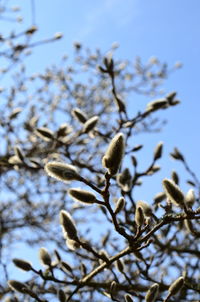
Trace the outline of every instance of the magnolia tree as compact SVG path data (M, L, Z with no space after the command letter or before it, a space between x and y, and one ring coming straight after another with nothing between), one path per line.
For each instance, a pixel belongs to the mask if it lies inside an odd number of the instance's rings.
M53 38L35 41L33 37L38 28L33 25L19 33L12 32L7 36L1 35L3 68L1 72L2 82L6 85L1 87L1 118L0 122L1 136L0 165L1 181L0 220L0 272L1 276L0 295L2 301L61 301L123 301L127 302L138 301L198 301L200 290L198 281L199 275L199 231L200 209L199 204L200 182L177 147L172 151L171 156L183 165L189 177L186 181L191 188L187 191L179 186L179 174L174 171L170 178L159 179L163 186L163 192L155 191L155 197L153 202L143 200L142 191L140 201L135 196L135 190L145 182L145 177L153 177L160 168L158 161L162 157L163 143L159 141L152 155L152 160L145 169L140 167L137 158L143 146L133 143L133 135L161 130L163 122L159 117L159 112L179 104L174 91L152 100L152 96L157 96L164 81L180 64L171 68L154 57L144 64L139 57L133 63L115 59L116 43L105 56L99 49L92 51L84 47L79 43L74 43L74 56L72 60L65 55L57 65L47 67L46 70L30 75L26 70L26 56L30 55L35 46L60 39L62 35L57 33ZM134 113L131 106L134 93L146 95L147 104L145 109ZM20 8L11 9L1 6L1 20L7 13L16 13ZM27 253L33 248L35 259ZM32 264L39 258L40 266Z

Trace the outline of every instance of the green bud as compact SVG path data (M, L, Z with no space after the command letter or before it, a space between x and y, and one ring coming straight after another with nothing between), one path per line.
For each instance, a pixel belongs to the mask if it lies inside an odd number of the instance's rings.
M74 200L87 204L91 204L95 202L96 200L96 196L92 193L88 191L84 190L83 190L80 188L73 188L69 190L68 193Z
M48 175L59 180L68 182L69 181L76 180L80 180L80 177L77 171L76 167L64 163L53 161L48 163L45 166L45 170Z

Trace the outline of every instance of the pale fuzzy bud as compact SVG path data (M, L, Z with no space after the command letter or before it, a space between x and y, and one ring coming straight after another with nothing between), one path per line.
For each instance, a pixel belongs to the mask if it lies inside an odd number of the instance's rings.
M12 260L16 267L21 269L25 271L30 271L32 268L31 264L28 262L22 259L15 258Z
M140 227L144 224L144 216L143 209L140 207L136 207L135 216L135 221L137 225L137 226L141 226Z
M184 220L184 223L185 227L189 233L195 234L195 231L191 220Z
M59 180L68 182L69 181L76 180L80 180L80 177L77 171L76 167L64 163L53 161L48 163L45 166L45 170L48 175Z
M163 142L159 142L156 147L154 151L154 160L156 160L160 158L161 158L163 149Z
M175 147L173 152L169 154L174 158L174 159L184 161L184 158L180 151L179 152L178 148Z
M116 291L117 285L116 281L112 281L110 286L110 290L111 294L114 294Z
M95 202L96 200L96 196L92 193L88 191L84 190L83 190L80 188L71 188L73 189L69 189L68 193L74 200L87 204L91 204Z
M66 244L69 249L71 250L75 250L79 248L80 246L80 244L76 241L72 239L67 238L66 240Z
M33 25L33 26L30 27L25 33L25 34L30 35L34 34L38 29L37 27Z
M68 134L72 131L72 129L70 125L66 123L63 123L63 125L62 123L57 131L57 136L60 137L66 136Z
M101 264L105 262L108 262L109 260L109 256L106 250L103 249L99 251L99 256L100 254L101 258L99 258L99 264Z
M52 131L46 127L43 127L36 129L35 134L36 132L36 135L40 136L43 140L48 141L52 140L54 138L54 134L53 131Z
M159 62L158 58L154 56L152 56L151 58L150 56L149 62L152 64L158 64Z
M122 197L120 197L117 202L116 205L114 212L116 214L117 214L124 209L125 203L125 199Z
M60 215L60 222L63 227L63 228L66 233L68 239L74 240L76 241L78 239L77 230L75 226L75 224L71 216L67 211L61 210Z
M176 171L172 171L171 177L174 182L174 183L178 185L179 183L179 177Z
M138 201L136 205L136 207L141 207L143 211L144 216L151 217L152 215L152 210L150 206L146 202L142 201Z
M131 296L132 295L126 294L124 295L125 301L126 302L134 302Z
M14 165L22 164L22 162L18 156L14 155L15 156L11 156L8 160L8 163Z
M177 94L177 92L175 91L170 92L169 95L168 93L166 97L170 104L172 103Z
M147 104L146 111L154 111L162 108L166 108L166 107L168 104L168 102L166 98L161 98L163 99L158 99L150 102Z
M159 203L166 199L166 194L164 192L160 192L156 194L154 198L154 202L157 203Z
M83 132L86 133L91 132L89 131L93 130L97 123L99 119L99 117L97 116L95 116L86 121L83 127Z
M58 294L58 298L60 302L66 302L67 300L66 296L63 290L61 289L59 289Z
M15 148L14 146L14 151L17 157L23 162L24 160L24 155L20 147L16 146Z
M125 271L124 270L124 266L123 262L119 259L115 262L116 264L116 268L121 272Z
M179 206L183 207L184 205L184 196L181 190L180 189L172 180L168 179L164 179L163 182L163 186L166 194L169 200L177 206Z
M124 137L123 133L118 133L111 141L107 150L102 160L102 163L104 167L108 169L108 170L111 175L115 175L118 171L120 167L124 154Z
M23 293L25 292L27 288L26 284L23 283L15 280L9 280L8 283L9 287L14 290L18 292Z
M48 249L46 249L42 247L41 249L40 247L39 254L39 258L42 264L47 266L51 266L51 258L47 250Z
M183 286L184 284L184 277L180 276L182 277L180 277L171 284L168 290L170 294L170 296L172 296L179 292Z
M186 205L190 208L192 208L193 204L194 205L196 198L195 199L195 194L193 189L189 189L187 193L186 192L185 201Z
M72 115L81 123L84 124L87 120L88 119L85 113L78 108L74 108L72 111Z
M147 175L153 175L155 173L160 170L160 166L156 165L152 166L151 168L147 173Z
M132 181L132 177L128 168L125 168L122 173L118 174L117 177L117 181L119 185L122 189L123 191L127 192L131 189Z
M63 36L64 35L60 32L56 33L55 32L54 39L56 39L57 40L62 38Z
M158 295L159 289L159 285L156 283L152 285L147 292L146 296L145 297L145 302L155 302L156 299Z
M178 69L181 68L182 68L183 64L180 62L176 62L174 65L174 67Z
M11 113L9 117L9 119L13 119L17 117L22 111L22 108L18 107L19 108L15 108Z

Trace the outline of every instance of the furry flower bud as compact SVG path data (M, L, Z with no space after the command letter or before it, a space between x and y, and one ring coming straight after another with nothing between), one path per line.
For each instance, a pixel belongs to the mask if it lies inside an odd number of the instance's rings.
M74 200L87 204L91 204L95 202L96 200L96 196L92 193L88 191L80 189L81 188L71 188L73 189L69 189L68 193Z
M67 300L67 298L63 290L61 289L59 289L58 294L58 298L60 302L66 302Z
M15 258L14 257L13 262L15 265L17 267L25 271L30 271L32 268L31 264L28 262L22 259Z
M179 292L183 286L184 284L184 277L182 276L180 277L171 284L168 290L170 294L170 296L172 296Z
M192 208L193 205L195 201L195 194L193 189L188 189L190 190L186 193L185 197L185 201L186 205L190 208Z
M132 182L132 177L128 168L125 168L122 173L118 174L117 177L117 181L119 185L122 189L123 191L128 192L131 188L132 183L131 180Z
M144 223L144 214L143 209L139 206L136 207L135 216L135 221L137 225L137 226L141 227Z
M80 244L75 240L74 240L67 238L66 240L66 244L70 250L75 250L79 248L80 246Z
M168 179L164 179L163 182L163 186L166 194L170 201L176 205L176 206L180 206L183 207L184 205L184 195L180 189L172 180Z
M156 283L152 285L147 292L146 296L145 297L145 302L155 302L156 299L158 295L159 289L159 285Z
M9 287L14 290L21 293L24 293L27 288L26 284L23 283L15 280L9 280L8 283Z
M53 161L48 163L45 166L45 170L48 175L59 180L68 182L69 181L76 180L80 180L80 177L77 171L76 167L64 163Z
M143 211L144 216L151 217L152 215L152 210L151 208L146 202L142 201L138 201L136 205L136 207L141 207Z
M88 119L86 115L83 111L78 108L74 108L72 111L72 115L81 123L84 124L87 120Z
M99 117L97 116L95 116L86 121L83 127L83 132L86 133L91 132L89 131L93 130L97 123L99 119Z
M76 241L78 239L77 230L75 226L75 224L71 216L67 211L63 210L61 210L60 215L60 222L63 227L64 232L66 233L68 239L74 240Z
M146 111L157 111L155 110L166 108L168 104L168 102L166 98L161 98L163 99L158 99L148 103L147 106Z
M134 302L132 298L129 294L125 294L124 299L125 297L125 302Z
M122 197L120 197L117 202L116 205L114 213L117 214L122 210L123 210L123 209L125 205L125 199Z
M102 160L102 163L104 167L108 169L108 170L111 175L115 175L118 171L120 167L124 154L124 136L122 133L118 133L111 141L107 150Z
M156 147L154 151L154 160L159 160L157 159L161 158L163 149L163 142L159 142Z
M36 129L36 135L37 135L43 139L43 140L48 141L53 139L54 138L54 134L51 130L46 127L43 127Z
M41 249L40 247L39 253L39 257L42 264L47 266L51 266L51 258L47 250L48 249L46 249L42 247Z

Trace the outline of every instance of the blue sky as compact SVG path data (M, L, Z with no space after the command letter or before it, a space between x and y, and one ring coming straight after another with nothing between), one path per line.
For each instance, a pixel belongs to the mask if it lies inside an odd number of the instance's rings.
M181 101L181 105L169 110L163 115L168 119L168 123L162 133L136 137L135 144L145 142L147 152L144 160L151 158L153 149L158 141L165 141L165 161L161 162L164 167L162 177L168 177L171 170L180 166L172 160L167 158L167 154L172 151L174 146L178 146L186 156L194 171L198 173L200 166L198 158L200 152L199 133L200 128L199 115L200 111L199 98L199 80L200 28L199 24L200 10L200 4L199 0L125 0L103 0L99 1L89 0L84 1L80 0L45 0L39 1L35 0L35 21L39 29L35 36L36 40L53 36L56 31L64 33L64 38L53 44L49 44L36 48L33 55L27 62L31 71L36 72L41 70L50 64L58 62L63 54L72 55L74 41L81 41L84 45L94 49L98 47L106 53L113 42L119 42L120 46L116 53L117 58L132 60L139 54L144 61L152 56L156 56L162 61L166 61L171 66L178 61L183 62L183 68L170 76L164 85L166 92L176 90ZM22 8L22 15L25 16L24 26L31 25L31 1L23 0L10 1L11 5L19 4ZM135 95L135 105L142 110L152 98L140 98Z

